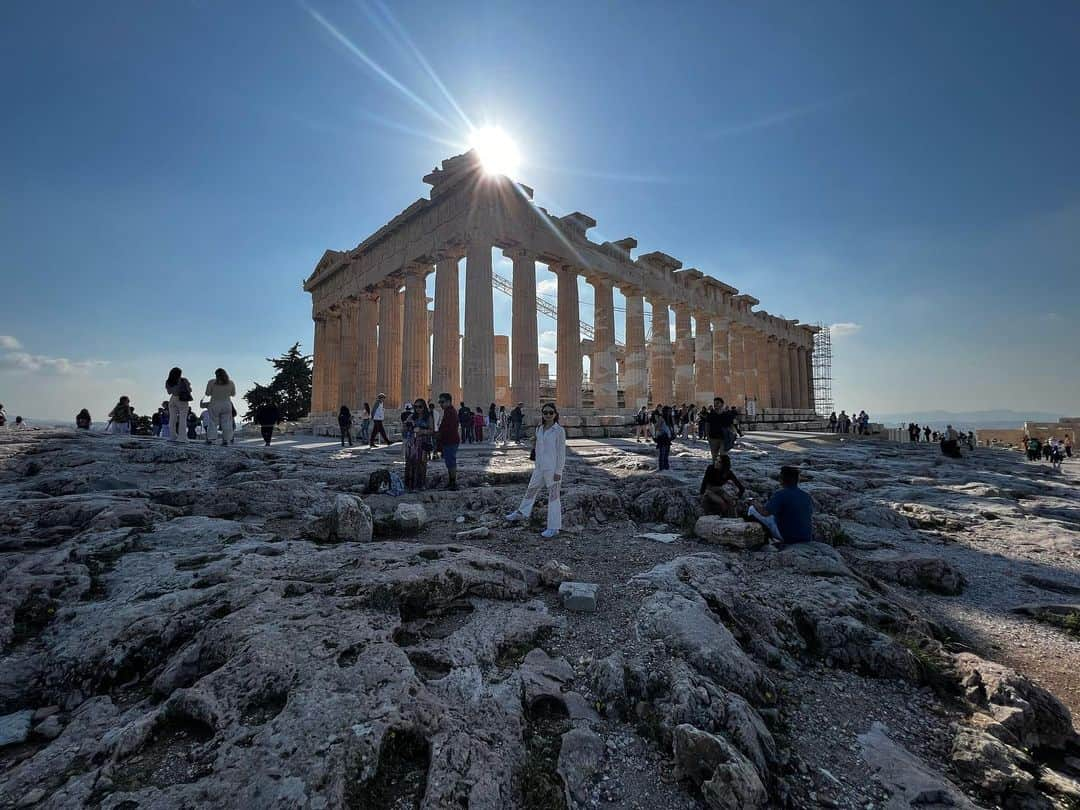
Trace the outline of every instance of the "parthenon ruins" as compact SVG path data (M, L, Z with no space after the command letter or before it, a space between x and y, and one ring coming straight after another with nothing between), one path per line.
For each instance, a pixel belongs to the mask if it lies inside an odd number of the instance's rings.
M554 396L561 410L581 409L584 393L596 411L615 413L653 403L710 403L715 395L755 413L782 412L796 419L814 414L813 351L815 327L755 310L758 300L659 251L630 257L638 242L633 237L595 244L586 235L597 221L579 212L556 217L532 203L533 190L506 177L486 174L474 152L448 159L423 179L432 189L351 251L327 250L303 286L311 294L315 327L312 414L328 414L344 404L354 408L383 391L394 408L417 397L431 398L444 391L475 408L493 403L539 406L542 385L538 351L536 261L547 265L557 278L557 368ZM511 340L494 333L492 247L513 261ZM583 276L595 291L592 338L583 343L577 277ZM614 288L625 297L625 345L616 344ZM464 335L460 335L459 261L465 258ZM426 276L435 272L434 313L427 311ZM644 300L651 304L651 337L647 339ZM583 356L590 356L589 386L583 386ZM670 338L669 310L674 310L675 340ZM509 365L509 387L503 378Z

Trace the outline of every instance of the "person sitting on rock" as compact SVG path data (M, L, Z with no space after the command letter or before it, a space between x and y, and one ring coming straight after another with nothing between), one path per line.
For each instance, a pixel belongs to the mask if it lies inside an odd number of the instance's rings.
M703 513L707 515L716 515L733 518L737 516L737 500L730 495L724 485L731 481L738 489L738 498L745 494L745 487L733 472L729 455L721 455L715 463L711 463L706 468L699 492Z
M813 504L809 495L798 487L800 472L798 468L786 465L781 467L780 474L781 488L774 493L762 510L752 504L748 511L748 516L765 526L779 546L813 541L812 520Z
M76 417L76 428L84 430L90 430L92 422L88 409L84 408L79 411Z

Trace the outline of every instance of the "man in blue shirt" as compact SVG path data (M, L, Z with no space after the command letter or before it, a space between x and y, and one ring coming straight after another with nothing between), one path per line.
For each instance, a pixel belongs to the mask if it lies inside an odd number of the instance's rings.
M780 473L781 488L772 495L765 507L759 510L753 504L748 511L749 516L757 520L767 528L779 544L787 544L813 541L812 522L812 501L809 495L798 487L799 477L799 469L791 466L782 466Z

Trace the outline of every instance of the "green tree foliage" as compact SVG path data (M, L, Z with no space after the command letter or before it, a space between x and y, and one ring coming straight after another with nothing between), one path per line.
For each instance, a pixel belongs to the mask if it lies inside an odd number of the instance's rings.
M298 341L284 354L276 358L266 358L274 367L276 372L269 386L255 383L254 387L242 396L249 406L244 418L250 421L254 419L256 409L263 404L273 401L277 404L283 419L291 422L306 416L310 410L312 390L312 356L301 354Z

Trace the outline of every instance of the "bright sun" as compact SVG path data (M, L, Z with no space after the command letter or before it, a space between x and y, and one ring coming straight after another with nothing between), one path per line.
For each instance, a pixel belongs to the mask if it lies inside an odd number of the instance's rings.
M486 126L472 131L470 138L470 147L477 151L485 172L490 175L505 175L511 177L516 176L520 165L520 155L516 144L501 128L494 126Z

